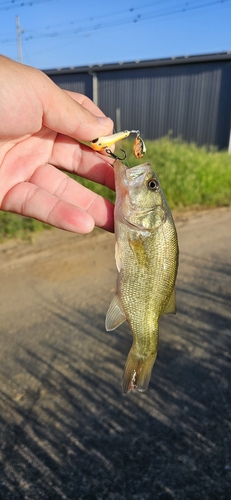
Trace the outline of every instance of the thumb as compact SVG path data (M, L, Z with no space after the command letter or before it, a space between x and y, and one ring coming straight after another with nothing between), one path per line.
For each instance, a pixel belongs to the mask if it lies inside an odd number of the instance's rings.
M41 98L43 106L43 124L47 127L55 131L79 140L90 141L100 136L111 134L113 130L113 123L111 119L104 116L101 110L94 105L94 113L88 110L63 90L61 89L45 75L44 76L43 92ZM81 94L76 94L75 96L81 100Z

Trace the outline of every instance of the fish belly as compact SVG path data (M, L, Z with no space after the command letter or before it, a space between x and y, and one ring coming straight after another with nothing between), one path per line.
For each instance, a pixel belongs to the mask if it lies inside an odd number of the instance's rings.
M123 392L127 393L134 387L141 391L145 391L149 383L153 366L156 359L158 346L158 324L160 315L166 312L175 312L173 303L167 311L174 288L176 272L176 244L174 231L170 231L171 227L166 224L166 228L162 229L153 235L143 237L141 233L130 231L123 227L118 228L118 238L120 249L120 270L117 281L117 292L123 313L131 328L133 339L133 343L126 362L123 377Z

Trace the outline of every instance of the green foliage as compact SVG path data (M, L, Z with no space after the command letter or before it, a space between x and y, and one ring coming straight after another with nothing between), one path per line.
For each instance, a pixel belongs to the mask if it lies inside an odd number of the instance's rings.
M171 208L180 209L199 207L231 206L231 156L226 152L219 152L214 148L198 147L194 144L188 144L178 139L174 140L169 137L154 141L146 141L147 152L142 160L137 160L132 153L133 140L123 141L120 146L127 152L126 164L131 167L139 163L150 162L159 179L166 198ZM11 237L30 238L35 232L50 227L45 224L32 219L0 211L0 241ZM115 198L115 193L103 186L77 176L71 175L77 182L114 202ZM116 152L120 157L121 153L118 148Z
M227 206L231 206L231 156L225 151L219 152L215 148L197 147L194 143L188 144L178 139L174 140L167 137L159 140L146 142L147 151L145 157L139 163L146 161L150 162L159 179L166 198L171 208L182 208L200 206L206 207ZM129 140L128 147L123 144L124 149L129 152L127 157L128 165L131 166L138 164L132 153L132 146Z
M94 182L83 178L79 176L75 175L72 174L71 177L75 179L78 182L89 189L90 189L96 193L108 199L114 203L115 199L115 192L106 187Z
M40 231L44 229L44 228L49 230L50 226L36 220L27 217L23 217L15 214L0 211L0 242L7 239L11 238L30 239L32 238L34 233Z

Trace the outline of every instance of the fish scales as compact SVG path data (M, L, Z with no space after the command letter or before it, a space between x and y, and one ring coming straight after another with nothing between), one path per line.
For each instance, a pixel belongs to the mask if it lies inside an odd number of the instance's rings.
M150 336L150 327L153 323L153 315L159 316L163 311L168 300L167 297L163 301L163 295L169 283L169 277L166 268L166 273L161 282L158 273L153 271L153 267L163 268L163 265L167 266L168 256L165 252L165 248L160 246L160 240L158 232L163 230L162 228L158 230L153 238L146 238L143 244L145 251L145 255L151 254L149 261L137 262L129 245L125 237L123 248L124 254L123 258L124 264L124 268L121 272L120 283L120 293L121 301L126 317L128 316L130 325L135 335L136 348L145 355L145 346L149 349L151 345L157 345L157 339L154 335ZM149 299L155 292L155 312L153 301ZM170 267L172 266L171 255L170 256L169 263ZM140 318L142 318L142 329L140 326ZM134 266L129 265L134 259ZM131 301L134 307L131 310ZM169 235L171 236L171 226ZM175 284L173 279L172 284ZM139 316L136 311L139 311ZM150 280L150 273L152 277Z
M128 169L118 160L114 162L116 185L115 227L116 245L115 254L117 269L117 290L108 311L106 318L106 330L113 330L126 320L129 324L133 335L133 343L125 366L122 385L124 394L136 387L140 392L146 390L151 376L152 368L156 358L158 345L158 328L159 317L163 314L176 313L175 294L175 285L178 263L178 245L176 231L170 210L165 199L158 180L149 163Z

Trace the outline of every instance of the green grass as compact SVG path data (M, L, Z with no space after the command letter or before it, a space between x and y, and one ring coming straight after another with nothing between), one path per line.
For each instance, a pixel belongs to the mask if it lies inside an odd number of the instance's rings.
M98 194L108 199L114 203L115 199L115 192L106 187L89 180L82 178L76 175L72 175L70 176L76 180L76 181L81 183L84 186L92 190Z
M198 147L194 144L188 144L180 140L173 140L169 138L164 138L159 140L146 142L147 151L144 157L139 162L149 161L158 177L167 200L172 209L177 209L199 207L208 207L231 206L231 156L226 151L218 152L214 148ZM137 164L137 160L133 156L131 150L131 145L129 144L130 151L127 158L129 167ZM128 151L128 147L124 148Z
M35 233L44 229L50 229L50 226L36 220L10 213L0 211L0 243L8 239L13 238L25 239L32 240Z
M130 167L146 161L150 162L160 181L161 185L171 209L184 209L198 207L208 207L231 206L231 155L224 151L220 152L215 150L214 148L198 147L194 144L188 144L180 140L174 140L167 137L162 139L154 141L146 141L147 152L142 160L135 159L132 152L132 146L133 142L129 140L122 142L121 147L125 149L127 153L126 165ZM31 238L35 232L40 231L49 226L35 220L0 211L0 241L13 237L22 238ZM79 178L78 176L71 176L84 185L112 201L115 199L115 194L110 190L91 181ZM117 150L118 156L121 152Z

